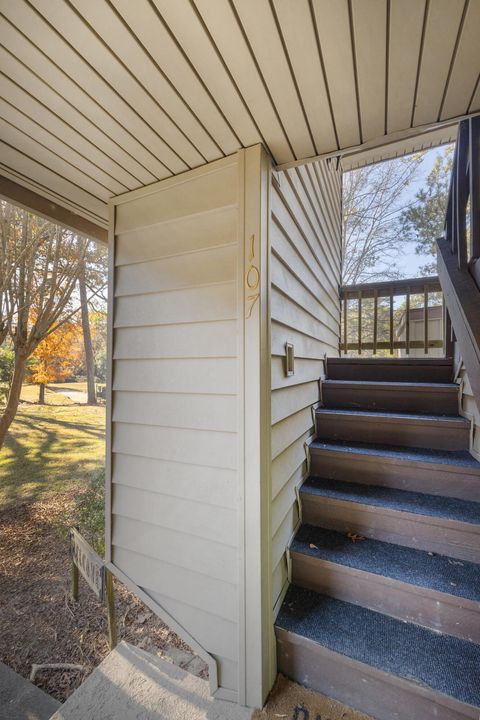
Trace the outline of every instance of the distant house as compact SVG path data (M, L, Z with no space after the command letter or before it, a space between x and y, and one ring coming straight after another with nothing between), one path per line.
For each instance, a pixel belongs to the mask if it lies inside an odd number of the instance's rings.
M428 357L444 357L443 341L444 335L444 312L442 306L439 305L428 308L428 326L427 333ZM425 316L424 307L419 308L413 308L409 310L410 339L419 343L424 343L425 337ZM398 340L405 341L406 337L406 311L402 317L396 334ZM409 350L408 357L426 357L425 347L414 347ZM398 350L398 357L407 357L406 348L402 348ZM431 347L434 343L439 345L436 347Z

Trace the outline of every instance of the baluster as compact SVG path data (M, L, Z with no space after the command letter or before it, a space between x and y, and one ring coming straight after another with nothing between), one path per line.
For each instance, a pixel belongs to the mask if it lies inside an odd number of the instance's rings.
M373 337L373 355L376 355L377 351L377 341L378 319L378 290L374 288L374 314Z
M390 306L389 310L390 324L390 355L394 355L394 346L393 323L393 318L394 320L393 311L393 289L391 286L390 291Z
M407 289L406 302L406 355L409 355L410 351L410 288L408 285Z
M362 325L361 327L362 319L362 292L361 289L358 293L358 354L360 355L362 352Z
M347 322L348 312L348 299L347 295L345 295L343 303L344 313L344 354L347 354L348 348Z
M426 285L424 288L424 354L428 354L428 288Z

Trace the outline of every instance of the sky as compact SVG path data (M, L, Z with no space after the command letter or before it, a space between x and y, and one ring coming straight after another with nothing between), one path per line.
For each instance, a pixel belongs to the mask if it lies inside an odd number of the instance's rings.
M426 151L418 170L417 177L404 192L399 199L399 207L404 207L414 200L415 195L425 182L428 175L432 169L436 159L444 151L444 147L437 147L430 150ZM402 256L397 258L396 263L402 277L418 277L420 267L432 261L432 257L428 255L419 255L415 253L415 242L402 244Z

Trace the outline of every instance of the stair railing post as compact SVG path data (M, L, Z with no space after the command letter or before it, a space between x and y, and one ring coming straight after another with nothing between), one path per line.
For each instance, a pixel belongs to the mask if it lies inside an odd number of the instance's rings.
M390 289L389 317L390 323L390 355L394 355L394 341L393 328L394 324L393 322L394 318L393 311L393 303L394 291L392 286Z
M361 355L362 351L362 292L363 291L359 290L358 295L358 354Z
M406 355L410 355L410 286L407 286L406 301Z
M428 354L429 349L428 348L428 287L429 286L425 285L424 290L424 354Z

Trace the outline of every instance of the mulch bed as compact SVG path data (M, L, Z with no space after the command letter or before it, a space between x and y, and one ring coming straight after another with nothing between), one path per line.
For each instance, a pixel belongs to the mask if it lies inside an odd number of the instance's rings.
M64 701L108 654L106 615L104 608L81 579L79 602L75 603L70 596L70 565L66 527L71 523L75 491L53 495L41 500L25 501L7 506L0 511L0 660L28 679L32 664L51 663L70 663L82 665L85 671L39 670L34 683L59 700ZM171 646L188 651L188 647L141 602L120 583L115 580L115 588L118 637L151 652L167 652Z

